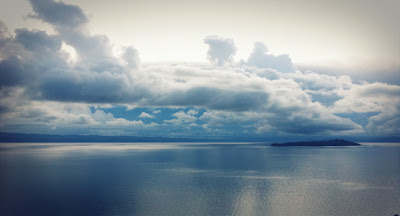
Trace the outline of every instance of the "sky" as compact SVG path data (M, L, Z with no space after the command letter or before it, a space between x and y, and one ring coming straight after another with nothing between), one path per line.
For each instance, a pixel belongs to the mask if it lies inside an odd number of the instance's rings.
M255 0L243 1L232 1L135 0L97 1L79 0L58 1L50 0L3 0L0 5L0 131L21 133L115 135L182 137L316 137L337 137L350 136L375 137L400 136L400 2L396 0L372 1L368 0L332 1Z

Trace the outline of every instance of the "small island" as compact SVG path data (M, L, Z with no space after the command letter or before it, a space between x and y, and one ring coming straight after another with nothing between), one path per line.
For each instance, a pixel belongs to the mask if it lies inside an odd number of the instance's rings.
M357 143L341 139L333 139L335 140L323 141L308 141L296 142L278 143L274 143L270 145L272 146L276 146L280 147L289 146L357 146L362 145Z

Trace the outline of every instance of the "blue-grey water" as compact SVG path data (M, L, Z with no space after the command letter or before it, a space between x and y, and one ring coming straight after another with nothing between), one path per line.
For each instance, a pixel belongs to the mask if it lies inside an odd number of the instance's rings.
M0 148L0 215L191 215L279 215L288 216L355 215L392 216L400 213L400 144L371 143L356 147L274 147L241 143L210 144L204 143L90 143L1 143Z

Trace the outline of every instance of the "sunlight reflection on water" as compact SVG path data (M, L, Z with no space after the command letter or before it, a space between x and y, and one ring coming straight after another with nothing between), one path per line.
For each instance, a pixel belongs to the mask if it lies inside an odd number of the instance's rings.
M0 211L1 215L140 215L307 215L392 215L399 213L400 193L400 144L369 144L358 147L319 148L313 147L274 148L269 146L255 145L243 143L205 144L197 143L14 143L1 143L0 148Z

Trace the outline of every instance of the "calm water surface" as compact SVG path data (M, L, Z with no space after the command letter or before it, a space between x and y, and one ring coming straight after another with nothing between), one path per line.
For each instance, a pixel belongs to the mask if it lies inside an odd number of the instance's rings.
M281 215L288 216L355 215L392 216L400 213L400 144L367 143L358 147L275 147L236 143L213 144L201 143L95 143L91 144L39 143L1 143L0 148L0 215L204 215Z

